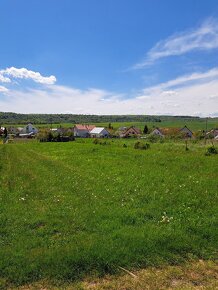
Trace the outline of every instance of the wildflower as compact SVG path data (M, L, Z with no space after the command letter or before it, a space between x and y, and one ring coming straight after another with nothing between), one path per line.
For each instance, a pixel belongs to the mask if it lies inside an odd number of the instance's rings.
M25 197L21 197L19 200L25 201L27 199Z
M166 213L167 212L164 212L162 218L159 222L162 223L168 223L173 220L173 217L169 217Z

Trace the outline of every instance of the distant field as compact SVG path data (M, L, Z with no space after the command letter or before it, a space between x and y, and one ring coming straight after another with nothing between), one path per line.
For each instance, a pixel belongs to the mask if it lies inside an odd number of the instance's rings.
M194 131L201 130L205 130L206 128L206 124L205 120L201 119L197 120L193 119L194 120L186 120L178 119L180 120L173 121L151 122L111 122L111 124L115 130L123 126L135 126L140 128L143 130L145 124L151 129L155 127L160 127L160 128L164 127L169 128L167 127L181 128L187 125L190 129ZM212 119L208 119L207 125L207 129L218 128L218 121L217 117ZM52 123L52 128L56 128L61 126L64 127L72 127L76 124L70 123L61 123L57 124L53 124ZM50 128L51 124L34 124L39 128ZM91 123L96 125L97 126L108 127L109 123ZM13 125L16 127L22 127L25 125ZM5 125L6 127L10 126L14 126L12 125Z
M66 143L33 143L0 145L0 184L0 288L7 288L10 283L19 285L44 279L56 281L69 281L82 278L88 275L99 276L109 273L116 273L119 266L129 269L137 269L149 266L159 266L165 264L179 264L190 259L217 259L218 238L217 231L218 212L217 208L218 196L218 156L205 156L205 146L197 144L189 144L189 151L185 151L184 143L151 144L151 148L145 151L133 149L134 140L110 140L108 145L94 145L91 140L82 140ZM124 142L128 148L123 147Z

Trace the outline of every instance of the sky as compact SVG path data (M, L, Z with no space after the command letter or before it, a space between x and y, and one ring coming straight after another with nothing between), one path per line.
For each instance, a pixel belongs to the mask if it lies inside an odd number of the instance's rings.
M218 0L87 0L0 0L0 112L38 113L107 114L184 115L188 115L204 117L218 117Z

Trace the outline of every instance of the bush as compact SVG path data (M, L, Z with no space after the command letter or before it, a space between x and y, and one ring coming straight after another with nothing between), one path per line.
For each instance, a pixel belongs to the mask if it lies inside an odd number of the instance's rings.
M98 139L94 139L93 144L99 144L99 140Z
M106 141L101 141L101 140L96 138L95 140L94 138L93 144L106 145L110 145L110 143Z
M208 156L216 154L218 154L218 153L217 149L213 146L209 146L211 147L208 147L206 152L205 155Z
M139 141L137 141L134 145L134 149L137 149L146 150L150 148L150 144L146 143L144 144Z
M163 139L163 137L156 135L151 134L149 135L148 135L146 139L150 142L152 143L156 143Z
M56 133L49 131L41 131L43 132L39 132L41 133L37 135L37 137L40 141L41 142L63 142L74 141L75 139L73 135L69 135L63 136L59 134L61 133L58 133L54 132Z

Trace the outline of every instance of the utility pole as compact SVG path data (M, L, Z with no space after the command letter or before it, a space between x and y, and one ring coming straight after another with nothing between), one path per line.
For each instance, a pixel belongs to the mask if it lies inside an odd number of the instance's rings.
M205 122L205 146L206 144L206 137L208 126L208 117L206 117Z
M50 118L50 129L52 129L52 118Z
M207 134L208 124L208 118L206 116L206 124L205 129L206 127L206 132Z

